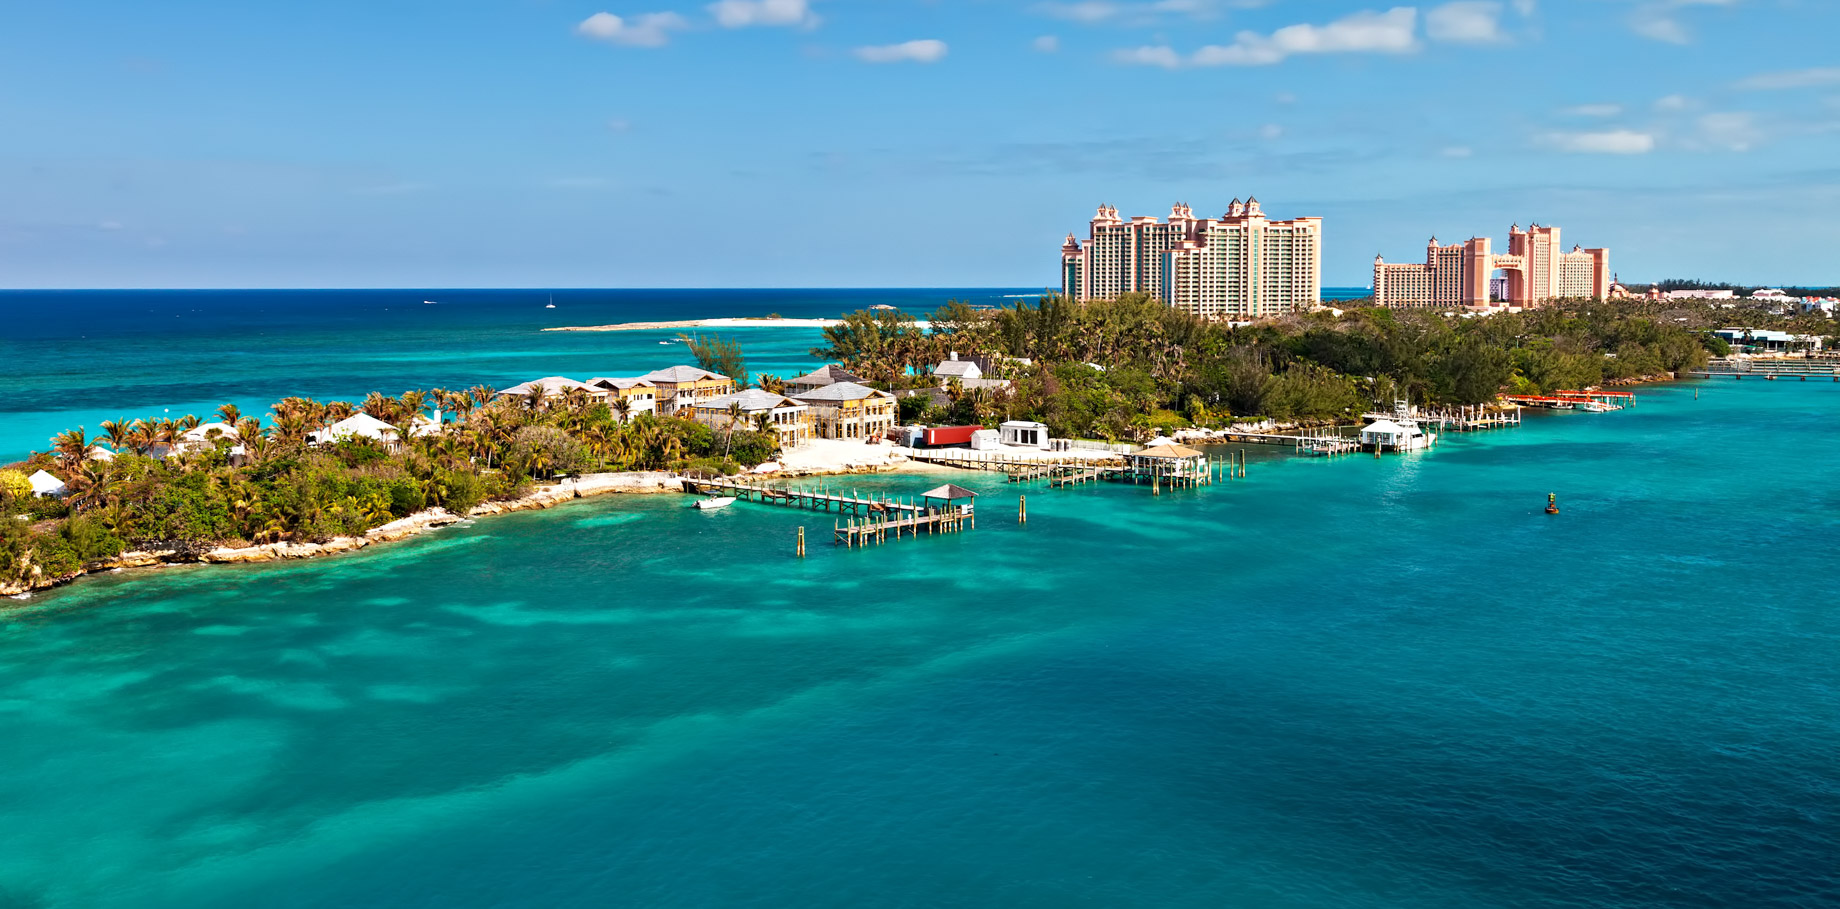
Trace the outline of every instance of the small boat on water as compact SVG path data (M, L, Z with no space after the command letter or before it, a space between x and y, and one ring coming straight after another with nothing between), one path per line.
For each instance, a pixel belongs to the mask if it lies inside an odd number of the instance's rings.
M1594 413L1604 413L1619 409L1616 406L1601 402L1595 401L1581 401L1576 404L1576 409Z
M1358 445L1365 449L1379 451L1414 451L1429 448L1436 438L1435 434L1427 432L1418 421L1408 401L1395 401L1394 411L1390 414L1373 413L1365 416L1372 421L1360 431L1357 437Z
M700 510L712 510L724 508L734 503L737 498L730 496L713 496L699 500L695 503L694 507Z
M427 300L422 301L424 305L438 305L437 301Z

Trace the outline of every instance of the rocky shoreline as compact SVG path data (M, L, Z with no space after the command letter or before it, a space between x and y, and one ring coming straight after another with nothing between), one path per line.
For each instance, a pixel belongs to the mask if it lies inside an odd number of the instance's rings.
M221 546L206 550L131 550L109 560L100 561L68 575L36 577L22 584L0 584L0 596L22 598L34 591L60 586L88 574L134 568L153 568L176 564L241 564L320 557L359 550L375 544L406 539L473 518L549 507L576 499L608 494L666 494L682 492L681 479L666 472L628 472L592 474L539 488L516 499L483 503L462 516L438 507L418 512L372 529L361 536L337 537L324 542L281 542L240 547Z

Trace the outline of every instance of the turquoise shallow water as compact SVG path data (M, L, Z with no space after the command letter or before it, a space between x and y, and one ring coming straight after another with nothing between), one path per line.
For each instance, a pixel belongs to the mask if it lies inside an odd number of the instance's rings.
M1840 385L1745 382L1644 389L1636 411L1533 418L1520 430L1458 438L1415 457L1301 460L1254 453L1249 479L1194 492L1031 489L1027 527L1014 524L1015 486L958 476L985 494L976 531L855 552L817 545L803 562L790 557L795 526L828 527L828 518L746 504L706 515L673 498L603 499L488 520L347 557L298 564L120 573L38 596L0 619L0 907L420 906L1068 906L1289 907L1832 906L1840 899L1840 613L1830 589L1840 535L1840 464L1832 459ZM861 483L917 492L928 479L896 476ZM1546 492L1559 493L1563 515L1540 514Z

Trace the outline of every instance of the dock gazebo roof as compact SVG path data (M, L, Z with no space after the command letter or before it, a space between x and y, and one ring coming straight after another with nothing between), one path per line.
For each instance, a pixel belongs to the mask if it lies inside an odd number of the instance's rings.
M1204 452L1188 447L1175 444L1166 444L1148 448L1132 453L1131 457L1143 457L1169 459L1185 459L1202 457Z
M946 484L923 493L923 499L938 499L948 501L965 498L975 498L978 493L954 484Z

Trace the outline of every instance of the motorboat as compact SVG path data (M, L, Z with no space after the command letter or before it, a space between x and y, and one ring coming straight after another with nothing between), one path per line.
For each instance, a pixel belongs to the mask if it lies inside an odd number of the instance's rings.
M712 510L724 508L734 503L737 499L732 496L713 496L696 501L694 507L700 510Z

